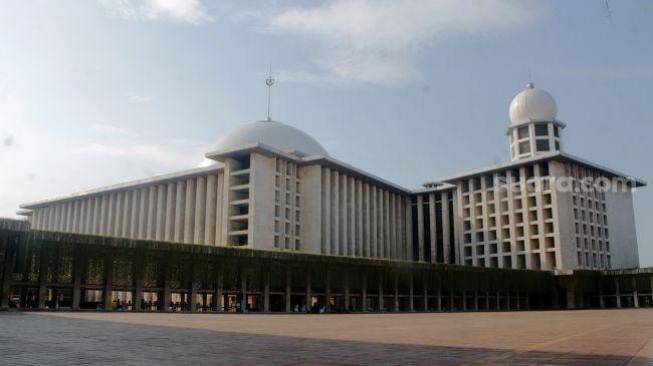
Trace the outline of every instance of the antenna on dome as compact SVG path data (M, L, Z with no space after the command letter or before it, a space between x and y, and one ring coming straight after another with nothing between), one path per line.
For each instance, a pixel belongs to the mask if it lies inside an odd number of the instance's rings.
M270 113L271 97L271 88L275 82L275 80L272 76L271 62L270 64L268 77L265 79L265 83L268 88L268 94L267 115L267 121L271 121Z

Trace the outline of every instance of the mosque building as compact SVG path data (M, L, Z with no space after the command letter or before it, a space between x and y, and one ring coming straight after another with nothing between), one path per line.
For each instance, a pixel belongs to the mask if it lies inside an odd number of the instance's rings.
M562 274L580 270L602 271L639 268L632 190L647 185L644 181L563 152L565 123L557 119L557 105L550 94L530 84L510 102L510 123L507 130L511 161L444 178L415 189L405 188L331 157L319 142L295 127L269 119L243 125L221 138L205 156L215 162L209 166L81 192L62 197L21 205L21 214L27 216L30 231L43 240L70 240L78 246L85 241L95 242L109 238L132 250L162 246L188 252L224 253L234 247L274 258L309 258L316 263L341 260L352 265L367 264L413 268L429 264L433 270L460 271L511 270ZM365 283L359 290L359 309L383 308L387 280L379 277L376 305L371 306L367 269L355 275ZM264 309L269 309L275 278L274 271L250 267L258 281ZM459 290L451 278L449 300L436 301L450 301L450 308L467 308L471 292ZM295 278L280 272L287 283L279 285L286 295L286 311L294 302ZM102 285L88 287L87 295L103 289L105 305L112 300L112 282L105 279ZM491 298L498 308L516 294L508 289L504 298L487 291L485 299L489 310ZM151 291L169 300L171 295L167 277ZM346 307L351 307L351 279L345 279L342 286ZM71 277L72 301L79 307L81 286ZM143 299L142 285L124 288L136 302ZM424 297L420 305L428 309L430 279L423 277ZM309 268L304 305L314 303L311 284ZM332 283L328 274L320 291L331 300ZM394 277L394 305L399 310L401 286ZM567 290L567 304L581 301L571 284ZM409 293L412 310L415 273L410 272ZM247 301L245 282L237 282L240 296ZM106 269L121 265L119 260L104 265L105 276L114 275ZM52 298L41 283L38 298ZM210 282L213 299L222 287ZM479 309L478 290L474 290L475 307ZM23 303L31 297L22 289ZM594 299L606 300L594 290ZM522 298L533 299L535 295L522 294ZM165 301L159 309L169 309ZM12 293L10 282L5 293ZM199 303L192 294L190 302Z
M25 210L34 229L217 246L241 246L257 249L296 251L320 254L464 264L475 266L524 269L631 268L639 266L631 189L645 185L642 181L562 152L562 132L566 124L558 120L556 103L550 94L529 84L510 104L511 125L507 129L511 158L510 162L459 174L414 190L404 188L332 158L319 142L297 128L268 119L243 125L223 137L206 157L220 163L211 166L93 190L21 206ZM577 185L585 179L619 185L614 189L580 189ZM555 179L571 177L566 183Z

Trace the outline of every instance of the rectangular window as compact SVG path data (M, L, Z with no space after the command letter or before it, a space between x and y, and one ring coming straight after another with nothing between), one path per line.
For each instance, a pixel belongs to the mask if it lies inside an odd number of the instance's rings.
M545 151L549 151L550 149L549 141L545 139L539 139L537 140L536 141L536 145L537 151L541 151L539 152Z
M528 126L525 126L518 128L518 132L517 130L518 135L518 139L522 140L520 139L528 138L529 134Z
M535 127L535 135L538 136L548 136L548 125L546 124L536 124Z
M530 143L529 141L525 141L520 143L519 144L519 153L520 155L530 153Z

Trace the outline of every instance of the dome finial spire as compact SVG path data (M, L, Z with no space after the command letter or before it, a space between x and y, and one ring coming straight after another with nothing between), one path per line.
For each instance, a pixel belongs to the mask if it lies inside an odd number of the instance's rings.
M271 121L270 113L271 97L271 88L275 82L275 80L272 76L272 74L271 63L270 63L268 76L265 80L265 82L268 88L268 93L267 114L267 121Z

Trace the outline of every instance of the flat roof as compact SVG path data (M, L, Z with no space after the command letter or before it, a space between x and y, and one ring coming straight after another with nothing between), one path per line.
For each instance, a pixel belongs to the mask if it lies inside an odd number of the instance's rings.
M109 192L120 191L137 188L155 183L162 183L190 176L207 174L220 171L224 168L221 164L217 164L209 166L197 168L146 178L88 190L74 193L49 199L19 205L21 209L31 209L57 202L72 200L93 195L103 194Z
M474 176L485 175L492 172L504 170L541 161L550 160L555 160L571 162L586 166L600 171L611 176L622 177L634 181L637 187L647 186L647 181L638 178L603 166L575 156L573 155L561 152L554 152L534 157L517 160L498 164L487 167L471 170L452 176L441 179L440 182L454 182Z

